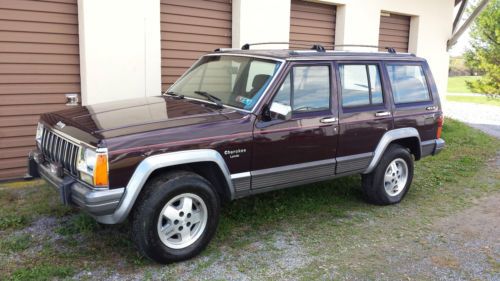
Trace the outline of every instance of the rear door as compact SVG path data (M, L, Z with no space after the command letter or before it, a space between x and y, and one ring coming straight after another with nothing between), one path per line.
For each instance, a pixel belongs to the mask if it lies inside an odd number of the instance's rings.
M431 77L426 76L425 65L419 62L395 62L393 63L386 63L387 74L390 82L390 88L394 102L394 122L395 128L410 127L415 127L418 131L422 142L435 139L437 126L436 120L438 109L439 111L437 97L433 98L429 84Z
M393 121L391 109L391 103L388 94L384 89L385 82L381 74L382 64L376 61L366 61L362 62L354 61L337 62L339 93L339 138L337 158L337 166L336 173L341 174L360 172L367 168L373 156L374 151L384 133L393 128Z

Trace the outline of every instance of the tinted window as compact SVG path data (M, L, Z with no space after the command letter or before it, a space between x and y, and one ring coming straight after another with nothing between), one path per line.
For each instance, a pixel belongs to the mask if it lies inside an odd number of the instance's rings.
M388 65L387 67L392 89L394 100L396 104L426 101L430 101L430 97L422 67L417 65Z
M383 103L382 90L382 86L379 71L377 65L362 65L358 64L354 65L342 64L339 67L339 72L341 80L342 106L345 107L351 107L382 104Z
M327 110L330 108L330 72L328 66L297 66L292 69L278 91L272 103L278 103L282 105L289 106L295 112L307 112Z

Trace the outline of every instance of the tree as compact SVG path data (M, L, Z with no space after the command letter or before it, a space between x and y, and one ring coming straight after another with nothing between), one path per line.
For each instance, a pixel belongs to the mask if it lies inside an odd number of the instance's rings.
M489 94L497 97L500 96L500 0L491 0L483 11L475 20L471 27L470 35L471 39L471 49L467 50L464 55L467 65L472 69L485 74L479 79L471 82L467 82L467 86L474 92Z

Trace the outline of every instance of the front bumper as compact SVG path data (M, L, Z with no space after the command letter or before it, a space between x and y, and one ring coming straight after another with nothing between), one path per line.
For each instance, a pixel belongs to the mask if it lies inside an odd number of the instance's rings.
M44 163L39 163L35 160L40 158L35 156L39 151L34 151L30 153L28 160L28 174L34 178L41 177L57 189L64 204L76 206L88 213L99 221L99 218L113 213L119 205L125 191L125 188L106 189L94 189L70 176L65 174L61 178L52 172L49 166Z

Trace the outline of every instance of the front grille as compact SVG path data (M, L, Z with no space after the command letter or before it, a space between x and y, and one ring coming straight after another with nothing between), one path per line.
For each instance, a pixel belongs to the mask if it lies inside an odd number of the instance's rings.
M67 140L53 132L45 128L44 128L42 133L41 148L43 154L46 160L50 162L60 164L63 168L66 171L70 174L76 176L77 174L77 159L79 151L79 146Z

